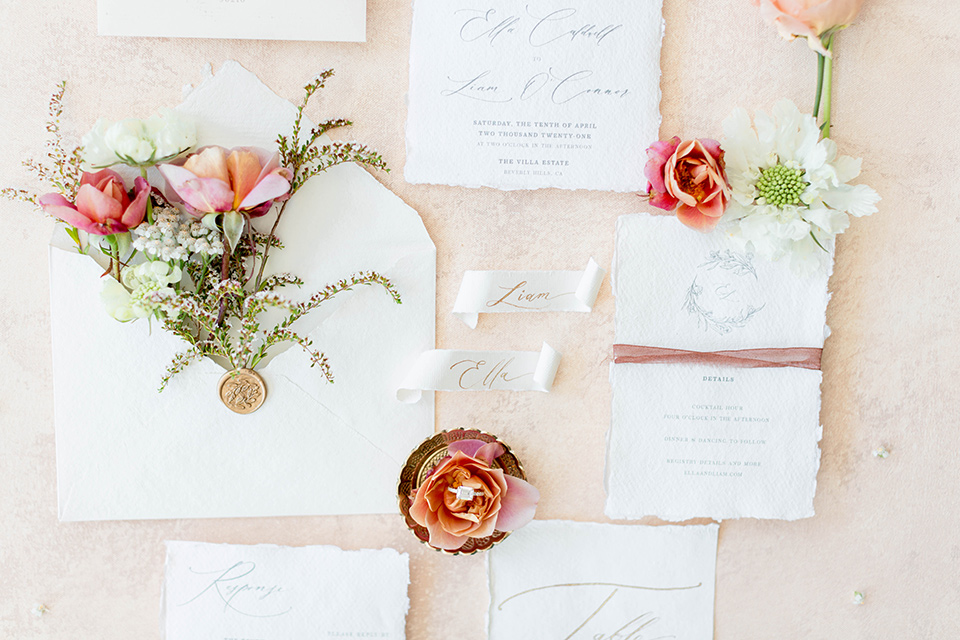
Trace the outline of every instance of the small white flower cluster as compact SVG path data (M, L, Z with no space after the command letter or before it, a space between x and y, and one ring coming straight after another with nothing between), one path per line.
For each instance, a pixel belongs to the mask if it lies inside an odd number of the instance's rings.
M173 206L154 209L155 224L144 222L133 230L135 237L132 244L134 248L154 258L158 258L165 261L186 260L193 254L208 256L221 255L225 249L218 231L207 228L198 220L186 220Z

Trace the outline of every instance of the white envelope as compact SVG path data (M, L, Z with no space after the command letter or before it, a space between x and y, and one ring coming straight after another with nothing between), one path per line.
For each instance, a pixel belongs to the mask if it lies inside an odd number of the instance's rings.
M390 513L396 511L395 485L399 471L410 450L435 430L432 393L415 405L404 405L395 398L403 376L422 351L434 348L436 251L418 215L358 165L341 165L313 179L291 200L277 233L287 247L270 255L267 272L294 272L306 281L302 289L283 290L290 298L303 299L324 286L362 270L377 270L393 281L404 301L397 306L380 287L362 287L336 296L294 326L329 357L336 383L328 384L299 347L287 348L259 369L269 392L260 410L244 417L230 412L217 398L217 382L225 370L206 358L175 376L163 394L156 391L167 364L187 344L145 321L121 325L106 315L99 298L101 267L60 241L51 244L51 295L59 506L61 521L89 520ZM196 118L201 145L273 147L277 134L291 129L295 109L238 64L230 62L188 94L179 110Z

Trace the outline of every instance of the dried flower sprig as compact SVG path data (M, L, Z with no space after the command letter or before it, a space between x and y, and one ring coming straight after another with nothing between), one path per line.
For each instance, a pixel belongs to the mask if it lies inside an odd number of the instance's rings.
M48 108L49 119L45 127L50 136L46 142L48 164L31 159L24 160L22 164L42 182L47 184L71 201L75 199L79 188L82 175L82 148L78 146L70 150L65 146L61 127L61 119L64 108L63 101L66 89L66 81L61 81L51 97ZM12 200L31 204L42 210L39 200L39 195L23 189L1 188L0 196ZM74 227L67 224L66 231L77 245L79 251L83 249L78 230Z

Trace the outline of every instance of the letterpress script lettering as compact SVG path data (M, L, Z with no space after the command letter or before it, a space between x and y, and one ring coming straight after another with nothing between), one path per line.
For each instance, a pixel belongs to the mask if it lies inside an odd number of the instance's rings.
M455 363L450 367L451 371L459 374L458 383L461 390L471 390L482 389L493 390L497 388L498 383L508 383L533 375L535 371L519 372L514 371L515 358L510 357L499 360L462 360Z
M257 581L253 575L257 567L255 562L239 561L227 568L210 571L198 571L191 568L191 572L197 575L210 576L210 580L204 583L203 588L191 598L178 606L186 606L197 602L204 598L208 599L213 598L222 602L224 612L232 611L243 616L258 618L266 618L282 616L290 612L292 608L286 605L282 596L286 588L278 584L269 582L262 583Z
M585 188L630 191L642 188L642 158L632 158L627 149L642 148L657 138L659 122L658 66L662 19L660 1L626 2L619 0L490 0L479 4L462 0L415 0L409 102L407 174L409 181L509 188Z
M575 295L574 291L559 293L553 293L549 291L533 291L528 288L528 282L524 280L512 286L499 286L505 293L501 297L490 300L486 303L486 307L493 308L501 305L528 310L540 310L548 308L553 300L567 296Z
M702 582L694 585L671 587L653 587L602 582L584 582L540 586L517 593L500 602L496 610L501 611L511 602L516 606L532 607L531 599L534 594L552 591L551 597L568 598L573 602L582 603L581 607L571 607L567 610L570 616L569 633L563 640L658 640L675 637L658 633L657 626L662 620L655 611L648 610L643 600L635 595L645 591L661 592L694 590L703 587ZM622 618L605 615L615 604L623 605L625 600L630 604L625 609L633 612ZM618 611L624 611L625 607L619 606ZM536 615L533 609L529 615Z

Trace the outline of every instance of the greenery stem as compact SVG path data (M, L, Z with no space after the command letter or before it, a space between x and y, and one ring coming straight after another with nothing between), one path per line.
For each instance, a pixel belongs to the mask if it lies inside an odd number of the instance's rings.
M825 58L822 54L817 53L817 86L813 113L814 119L819 118L819 113L821 101L823 85Z
M229 242L224 242L224 249L221 267L221 283L229 278L229 268L231 256L231 252ZM214 326L219 326L223 322L226 310L226 295L221 300L217 320Z
M153 212L152 193L148 195L146 207L146 218L150 225L155 223ZM147 169L142 166L139 167L141 176L144 180L147 180ZM152 186L151 189L152 192Z
M268 235L268 240L264 248L264 252L260 264L253 290L255 292L259 291L262 283L265 267L271 245L269 239L274 236L276 230L280 220L284 212L286 205L289 200L285 200L281 205L274 223Z
M111 269L113 277L119 282L120 280L120 251L118 242L114 236L106 236L111 250Z
M821 127L821 131L824 138L829 138L831 131L832 95L833 55L833 47L834 35L832 34L826 38L824 43L825 47L830 54L830 57L825 57L824 64L823 89L823 117Z

